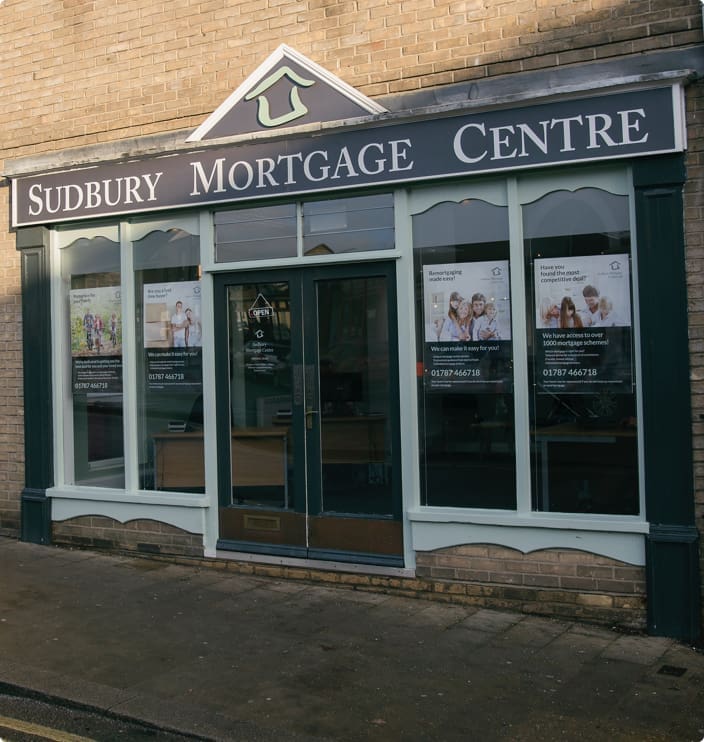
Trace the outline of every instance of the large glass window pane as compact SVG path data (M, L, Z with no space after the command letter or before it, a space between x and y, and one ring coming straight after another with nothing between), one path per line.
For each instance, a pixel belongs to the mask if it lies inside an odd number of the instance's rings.
M199 251L199 238L180 229L154 230L133 243L135 275L135 322L137 349L137 394L139 470L140 488L203 493L205 485L204 468L201 336L202 332Z
M257 260L266 260L276 258L294 257L297 253L297 224L295 203L233 210L218 212L214 215L215 234L215 262L223 262Z
M71 356L71 392L73 419L73 472L66 471L67 483L105 487L124 487L121 301L120 278L120 250L118 242L104 237L78 238L61 251L62 278L68 290L68 309Z
M303 253L307 256L394 249L394 224L393 197L390 193L370 196L308 202L303 205Z
M472 199L457 203L441 203L413 218L416 295L422 501L423 505L513 509L516 503L514 439L514 420L508 220L507 208Z
M228 288L230 372L232 503L238 505L287 509L293 509L296 479L292 476L294 463L294 438L291 428L293 417L293 370L291 354L291 300L289 282L283 281L272 283L243 283ZM285 526L293 529L287 536L297 531L293 520Z
M321 511L340 513L392 514L391 418L390 412L391 400L388 326L387 285L384 277L324 280L317 283L317 300L321 438L322 494Z
M590 187L573 192L560 191L549 194L523 208L527 284L532 462L533 505L535 510L555 512L580 512L635 515L639 513L637 443L636 394L633 345L632 270L627 198Z

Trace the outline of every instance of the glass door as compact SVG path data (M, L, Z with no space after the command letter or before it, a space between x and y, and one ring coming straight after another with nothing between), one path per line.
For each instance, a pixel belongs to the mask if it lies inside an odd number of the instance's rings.
M376 264L365 267L337 267L244 273L219 277L217 296L225 312L219 312L217 336L228 340L217 348L220 526L221 546L239 550L341 560L396 564L402 563L401 516L398 457L398 412L394 265Z

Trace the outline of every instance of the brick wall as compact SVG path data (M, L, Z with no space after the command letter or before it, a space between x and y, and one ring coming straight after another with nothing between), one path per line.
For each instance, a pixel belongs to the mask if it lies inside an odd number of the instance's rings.
M687 88L688 151L686 159L688 180L685 190L686 266L687 270L691 375L692 391L693 443L696 523L700 532L700 575L702 582L702 625L704 626L704 407L704 303L704 84L700 83Z
M466 545L417 554L417 576L434 582L434 592L465 596L469 602L548 615L577 617L635 628L645 627L645 570L616 560L580 551L565 549L542 550L525 554L508 548L489 545Z
M194 0L148 3L136 0L5 0L0 7L0 119L6 156L23 155L196 126L283 40L370 97L460 81L697 43L701 41L701 13L699 0L384 0Z
M170 525L150 520L134 520L123 524L105 516L84 516L52 524L52 539L55 544L80 548L103 549L113 551L122 551L195 557L203 555L202 536L189 533Z
M2 357L0 368L0 535L16 535L19 531L20 506L19 500L24 481L23 456L23 444L22 373L20 263L13 236L4 231L0 231L0 350ZM9 209L7 189L0 188L0 219L6 219Z

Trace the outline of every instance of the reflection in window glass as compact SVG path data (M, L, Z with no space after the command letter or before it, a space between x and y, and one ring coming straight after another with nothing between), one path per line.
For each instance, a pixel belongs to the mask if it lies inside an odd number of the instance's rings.
M319 379L321 424L322 510L329 512L392 515L391 404L387 290L385 277L368 277L317 281L318 350L320 374Z
M420 442L422 499L423 505L515 509L514 414L507 208L471 199L461 203L442 203L413 218L419 365Z
M303 203L303 253L308 256L394 249L394 225L393 196L388 194Z
M288 281L245 283L228 287L231 420L232 503L241 506L292 509L296 500L296 480L293 475L295 443L291 428L293 409L293 369L291 357L291 299Z
M134 244L135 277L137 358L140 488L192 492L203 492L205 487L203 435L202 362L202 312L200 288L199 238L181 230L152 231Z
M61 267L64 284L68 287L68 304L71 354L71 378L73 421L73 477L67 472L68 483L104 487L124 487L123 397L122 392L122 341L119 243L103 237L78 239L61 251Z
M227 262L292 257L297 255L297 224L295 203L254 208L249 208L217 212L214 217L215 233L215 262Z
M533 507L542 511L638 515L637 431L632 312L632 272L627 197L614 195L595 189L584 189L574 192L556 191L523 208L529 330Z

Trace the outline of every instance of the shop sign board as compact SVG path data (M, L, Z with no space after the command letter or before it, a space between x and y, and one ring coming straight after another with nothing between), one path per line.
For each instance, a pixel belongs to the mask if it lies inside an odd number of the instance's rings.
M73 170L13 178L12 225L16 227L162 210L384 185L570 163L625 158L681 151L684 147L680 86L676 85L519 107L496 109L435 118L400 122L378 119L357 127L294 135L284 138L241 142L223 146L200 144L199 149L126 161L101 163Z

